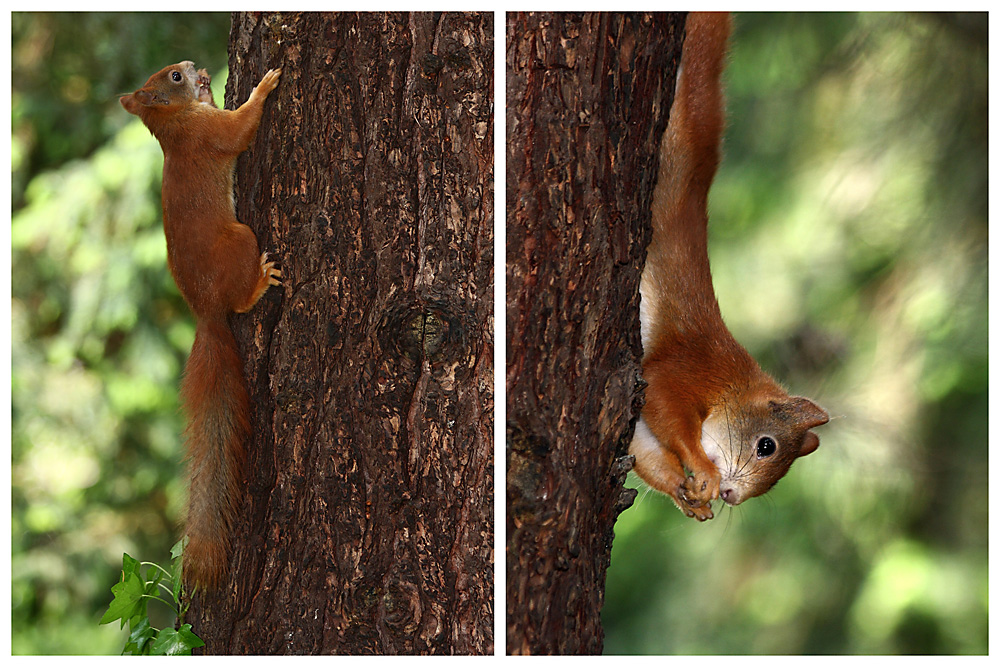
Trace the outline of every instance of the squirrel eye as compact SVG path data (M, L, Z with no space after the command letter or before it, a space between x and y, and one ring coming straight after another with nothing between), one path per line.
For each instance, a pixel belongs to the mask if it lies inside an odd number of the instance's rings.
M772 438L765 436L758 439L756 446L756 452L757 458L765 458L770 456L775 453L777 446L776 442Z
M175 82L180 82L182 79L181 73L175 70L171 72L171 79Z

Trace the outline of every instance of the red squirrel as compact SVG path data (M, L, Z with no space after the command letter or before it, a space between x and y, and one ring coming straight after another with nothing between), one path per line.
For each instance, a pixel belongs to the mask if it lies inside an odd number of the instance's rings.
M229 538L239 505L245 455L245 442L250 430L250 405L239 353L228 323L228 314L248 312L271 285L280 285L281 272L258 251L257 239L250 228L236 220L233 193L234 168L237 155L248 148L258 128L266 98L277 86L281 70L269 70L239 110L217 109L209 87L210 79L205 70L196 71L191 61L166 67L149 78L142 88L119 99L124 109L140 118L160 144L163 152L162 207L170 270L179 289L197 319L195 341L185 369L179 396L188 421L185 434L190 473L190 493L183 569L185 582L207 588L216 587L228 569Z
M724 323L713 288L707 250L707 196L720 160L720 146L724 125L724 102L721 79L732 22L727 13L690 13L688 18L674 102L661 145L658 181L654 193L652 216L653 234L641 280L640 318L644 351L643 374L647 384L645 404L629 451L635 458L635 471L648 485L670 496L685 515L704 521L714 517L710 501L719 498L731 506L767 492L788 470L794 460L816 450L820 440L810 429L828 422L828 414L808 398L789 396L736 341Z

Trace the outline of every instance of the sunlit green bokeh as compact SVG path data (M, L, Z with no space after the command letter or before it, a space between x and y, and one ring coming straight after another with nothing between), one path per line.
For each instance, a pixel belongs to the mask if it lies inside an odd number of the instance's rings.
M711 195L710 238L713 273L722 311L734 333L791 391L817 399L832 414L816 453L799 462L772 492L697 525L633 477L640 500L618 520L603 616L609 653L985 653L988 647L987 496L987 48L985 16L871 14L739 15L727 78L730 111L724 162Z
M118 105L118 94L137 89L150 74L170 63L190 59L218 74L212 84L221 104L229 27L229 15L135 14L17 14L12 14L12 326L12 559L11 642L13 654L118 654L128 633L115 624L98 626L120 572L123 551L142 559L168 563L184 501L177 391L178 378L193 337L193 322L169 276L159 208L161 150L145 128ZM149 611L157 628L172 624L170 613L154 604Z

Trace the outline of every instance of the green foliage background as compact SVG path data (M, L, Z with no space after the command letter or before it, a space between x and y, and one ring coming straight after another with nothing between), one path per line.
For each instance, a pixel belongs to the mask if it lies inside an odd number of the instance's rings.
M769 495L720 512L708 524L696 524L633 477L640 498L617 522L604 614L607 653L984 653L988 650L987 467L987 212L987 15L738 14L728 73L729 122L723 166L711 194L710 237L713 271L722 311L737 338L795 393L811 396L831 412L831 423L818 429L822 447L797 465Z
M604 615L608 653L984 653L987 649L987 38L985 16L819 14L815 15L739 15L729 71L730 120L725 160L712 197L712 261L722 309L737 337L793 391L818 399L835 418L820 430L822 448L796 465L774 491L699 525L684 518L666 498L647 492L618 521ZM12 649L14 653L119 653L125 639L117 627L97 625L120 573L122 553L166 563L184 500L176 384L193 337L193 323L166 270L159 207L160 151L153 138L116 100L165 65L189 58L215 74L216 100L222 102L229 15L14 14L12 18Z
M97 626L121 572L122 552L167 564L184 500L177 393L178 377L193 339L193 322L168 273L159 206L160 148L139 121L122 110L117 97L140 87L151 74L170 63L190 59L216 73L215 94L221 104L230 20L228 14L12 14L12 22L12 528L12 653L120 653L126 635L116 624ZM156 618L160 604L149 608L156 627L171 626L171 618Z

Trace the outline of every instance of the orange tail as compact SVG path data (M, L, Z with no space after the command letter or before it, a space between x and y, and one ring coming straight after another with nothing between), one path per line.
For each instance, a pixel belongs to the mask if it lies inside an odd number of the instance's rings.
M194 344L186 366L181 388L181 401L188 420L186 436L190 478L189 508L186 532L189 539L184 556L184 578L187 583L209 588L217 586L228 569L229 542L234 520L240 505L240 488L243 477L245 455L244 444L249 433L249 401L236 344L224 315L218 319L199 319Z
M724 114L725 106L721 82L731 27L731 16L727 13L703 12L690 12L686 21L686 35L674 103L671 109L668 127L669 136L662 142L670 173L676 179L674 195L679 197L696 196L703 201L706 197L719 163L721 141L725 123Z
M642 336L646 355L650 353L650 344L662 338L664 323L674 322L676 326L687 325L692 313L712 320L701 329L724 328L714 294L707 252L707 196L720 160L720 145L725 123L721 75L725 65L731 19L728 13L690 12L686 21L686 33L675 95L666 130L662 138L658 178L652 206L652 235L642 280Z

